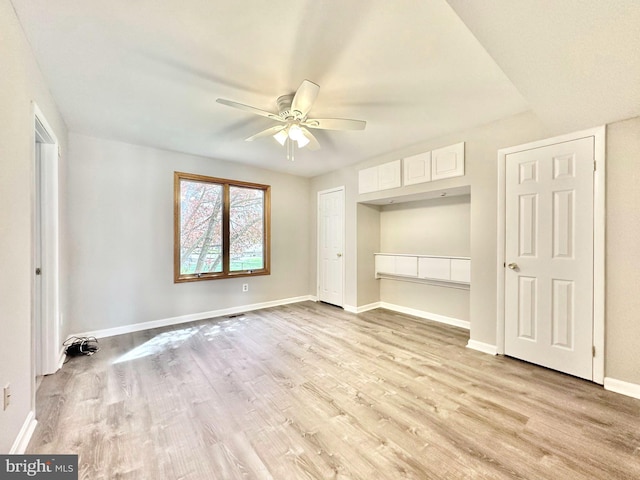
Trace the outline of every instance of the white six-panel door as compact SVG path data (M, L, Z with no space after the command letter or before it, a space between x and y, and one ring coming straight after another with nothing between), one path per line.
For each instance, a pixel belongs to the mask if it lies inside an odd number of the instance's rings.
M593 252L594 230L594 140L592 136L507 154L505 158L505 310L504 353L528 361L580 377L592 379L594 256Z
M318 250L319 254L318 269L318 300L338 306L343 306L344 253L344 188L319 192L318 197Z

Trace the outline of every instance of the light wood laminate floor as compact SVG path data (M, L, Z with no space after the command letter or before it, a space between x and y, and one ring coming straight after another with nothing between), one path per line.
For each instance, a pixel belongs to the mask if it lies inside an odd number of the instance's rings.
M100 352L94 356L74 358L56 374L45 378L37 394L38 425L27 453L78 453L82 479L224 479L367 479L571 479L640 479L640 401L603 390L601 386L505 357L495 357L466 349L468 331L384 310L355 315L324 304L306 302L247 313L240 317L214 319L102 339Z

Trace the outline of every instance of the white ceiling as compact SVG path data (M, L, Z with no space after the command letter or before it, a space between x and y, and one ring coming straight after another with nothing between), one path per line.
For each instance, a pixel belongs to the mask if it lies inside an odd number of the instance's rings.
M226 0L11 0L69 130L80 133L244 163L303 176L315 175L531 109L544 121L560 130L587 127L640 114L640 3L636 0L496 0L471 2L464 0L445 0ZM273 125L272 121L215 103L218 96L274 112L276 97L294 92L304 78L322 87L310 116L366 119L367 130L353 132L315 131L323 148L317 152L298 151L295 162L287 162L284 149L270 138L247 143L242 139Z

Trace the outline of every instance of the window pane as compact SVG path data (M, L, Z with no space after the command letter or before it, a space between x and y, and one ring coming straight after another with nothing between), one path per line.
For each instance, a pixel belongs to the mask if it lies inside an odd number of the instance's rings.
M219 184L205 183L180 179L180 274L191 274L217 272L222 272L223 267L222 258L222 224L223 186Z
M260 270L264 268L264 191L260 189L230 186L230 271Z

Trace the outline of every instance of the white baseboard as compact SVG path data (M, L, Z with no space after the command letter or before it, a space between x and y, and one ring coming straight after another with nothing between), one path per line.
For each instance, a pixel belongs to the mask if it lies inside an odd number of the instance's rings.
M497 355L497 346L495 345L485 343L470 339L467 344L467 348L479 351L488 354L493 355Z
M57 367L56 371L60 369L63 365L65 360L66 360L66 348L67 347L63 346L60 351L59 356Z
M272 301L240 306L204 312L173 317L157 320L92 331L84 332L68 336L104 338L129 333L190 322L251 311L266 308L305 301L313 300L314 296L309 295Z
M37 423L34 411L30 411L11 448L8 454L24 454L31 438L35 430Z
M380 302L377 302L373 303L357 307L351 306L346 305L343 307L345 311L356 314L361 313L381 307L380 306Z
M438 314L436 314L415 309L401 306L380 301L378 307L426 319L470 330L470 322Z
M610 391L628 396L638 399L640 399L640 385L608 377L604 377L604 388Z

